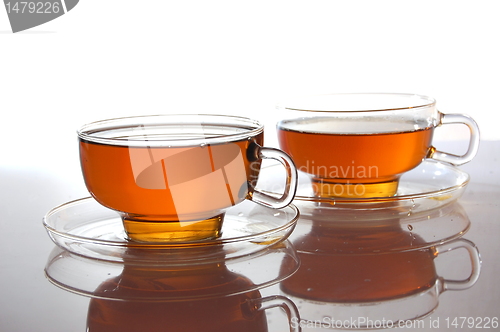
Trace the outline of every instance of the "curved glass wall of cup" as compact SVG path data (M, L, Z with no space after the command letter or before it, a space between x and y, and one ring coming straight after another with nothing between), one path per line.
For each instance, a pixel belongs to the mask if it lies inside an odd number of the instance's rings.
M348 209L326 203L307 201L295 201L302 214L290 241L294 244L301 262L299 270L292 276L280 284L281 291L297 305L302 320L301 327L355 329L371 329L397 327L405 322L422 318L433 312L438 306L440 294L446 290L462 290L473 286L479 277L481 262L479 252L475 244L463 238L471 223L463 208L456 202L433 209L409 213L405 208L401 209L397 201L383 209L357 209L358 205L353 205ZM460 249L464 254L463 270L470 269L468 277L462 280L451 280L437 273L435 258L446 259L446 252ZM451 233L447 229L455 229Z

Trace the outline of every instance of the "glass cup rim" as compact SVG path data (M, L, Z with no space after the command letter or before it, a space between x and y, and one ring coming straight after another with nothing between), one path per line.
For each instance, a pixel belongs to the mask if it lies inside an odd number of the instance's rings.
M277 105L277 108L283 110L305 112L332 113L368 113L412 110L426 108L435 106L436 102L434 98L425 95L410 93L371 92L355 92L351 93L332 93L308 95L306 96L293 97ZM314 105L307 105L308 100L312 103L317 102L320 98L324 99L341 98L362 98L373 97L375 96L380 97L403 98L409 101L413 99L413 103L407 102L406 106L377 107L355 108L343 108L333 109L338 106L327 105L320 107L310 107ZM418 99L422 102L417 103Z
M205 145L236 141L249 137L253 137L263 132L264 126L260 121L245 117L233 115L217 114L193 114L162 114L142 115L112 118L94 121L83 125L77 130L77 134L80 139L90 142L110 145L131 146L165 147L168 146L190 146L203 144ZM217 124L217 120L228 122L229 127L241 129L241 132L232 134L211 135L207 137L197 138L180 138L178 137L170 139L166 138L151 140L131 140L121 137L107 137L98 134L118 127L112 127L121 125L121 128L132 128L141 125L154 125L169 124L168 119L173 120L175 119L187 121L191 124L197 123L202 125ZM249 128L240 127L244 125ZM147 122L141 122L141 119Z

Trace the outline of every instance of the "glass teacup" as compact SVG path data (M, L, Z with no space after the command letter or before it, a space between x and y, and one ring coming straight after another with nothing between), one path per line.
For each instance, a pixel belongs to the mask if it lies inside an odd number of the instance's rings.
M436 102L433 98L411 94L381 93L355 93L351 94L331 94L292 99L281 106L284 110L282 117L277 126L280 147L292 157L298 170L311 174L316 195L322 197L347 197L351 198L390 197L397 193L399 176L419 165L425 157L458 165L466 163L473 159L478 149L479 141L479 130L475 121L465 114L443 114L436 109ZM463 123L470 129L470 140L467 152L460 156L436 150L432 145L434 129L442 124Z
M296 190L297 172L292 160L283 151L263 147L263 125L254 120L233 116L192 114L188 115L169 115L143 116L104 120L84 125L78 132L82 171L88 190L99 203L120 213L128 236L132 240L146 242L188 241L219 237L225 210L247 199L272 208L280 208L288 205L293 199ZM275 159L283 165L287 173L284 193L279 197L271 196L254 189L259 176L261 161L266 158Z

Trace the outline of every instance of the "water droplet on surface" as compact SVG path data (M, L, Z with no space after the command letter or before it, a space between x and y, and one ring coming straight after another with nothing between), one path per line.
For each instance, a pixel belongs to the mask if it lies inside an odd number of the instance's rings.
M413 231L413 226L412 225L408 225L407 227L409 231Z
M413 210L416 206L414 199L411 199L412 206L411 206L407 215L407 216L411 216Z

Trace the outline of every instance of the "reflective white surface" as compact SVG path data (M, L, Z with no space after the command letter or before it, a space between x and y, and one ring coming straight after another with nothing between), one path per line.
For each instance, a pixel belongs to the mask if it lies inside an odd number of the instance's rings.
M84 331L89 299L59 289L46 280L43 271L48 257L54 246L43 227L41 219L48 210L61 203L87 195L80 178L52 174L34 166L29 168L2 168L0 172L0 181L2 188L0 199L2 214L0 226L4 239L0 243L0 251L2 255L0 262L0 327L6 331ZM444 292L439 299L439 307L429 318L424 319L428 332L437 330L428 326L432 320L440 319L441 329L445 326L446 318L453 319L457 317L492 317L499 316L498 308L500 304L500 289L497 281L500 274L500 266L498 262L500 247L498 239L500 232L500 204L497 199L500 195L500 142L485 142L481 144L478 156L471 163L460 167L471 175L471 181L464 194L458 201L466 212L472 227L463 237L477 244L483 261L481 274L476 284L468 290L457 292ZM462 255L453 252L435 259L438 274L450 279L466 277L469 270L463 269ZM284 319L279 311L268 313L270 324L281 324ZM276 293L278 288L262 289L264 295Z

